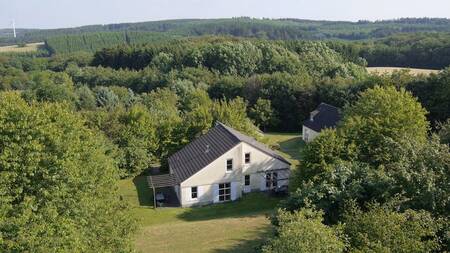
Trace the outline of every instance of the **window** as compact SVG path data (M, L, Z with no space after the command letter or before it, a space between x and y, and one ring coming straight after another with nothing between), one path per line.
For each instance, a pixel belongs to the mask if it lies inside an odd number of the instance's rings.
M249 164L250 162L250 153L245 153L245 164Z
M229 159L227 160L226 169L228 171L232 171L233 167L233 159Z
M272 185L275 189L277 187L278 179L277 180L278 176L277 172L273 172L272 175Z
M272 188L276 188L278 184L278 176L277 172L274 172L270 173L270 172L266 174L266 188L270 189Z
M219 200L220 202L227 201L231 200L231 184L229 183L222 183L224 184L219 184Z
M244 179L245 183L244 181L245 186L249 186L250 184L250 175L245 175Z
M196 187L191 187L191 198L193 199L197 199L198 195L198 188Z
M266 188L271 188L271 175L272 174L268 173L266 175Z

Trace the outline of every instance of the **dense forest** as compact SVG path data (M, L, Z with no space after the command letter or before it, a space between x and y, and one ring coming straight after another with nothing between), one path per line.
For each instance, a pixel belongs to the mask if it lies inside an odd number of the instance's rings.
M240 37L253 37L265 39L279 39L283 40L300 39L334 39L355 40L381 38L400 33L431 32L450 32L450 19L406 18L373 22L363 20L356 22L332 21L318 21L298 19L260 19L244 17L226 19L194 19L174 20L156 21L136 23L127 23L103 25L92 25L73 28L49 29L18 29L18 35L16 39L12 38L10 29L0 29L0 45L34 42L42 41L53 36L62 36L85 33L98 32L136 31L143 32L162 32L174 35L189 36L214 35L230 35Z
M370 67L384 66L399 67L410 67L419 68L440 69L444 68L450 64L450 34L444 33L431 34L427 33L416 33L412 34L400 34L377 40L357 42L349 42L333 40L326 42L328 46L342 54L347 59L361 65L366 63ZM90 52L94 52L103 48L121 45L128 45L151 44L157 42L168 44L178 43L184 43L185 39L159 33L137 32L132 32L116 33L90 33L78 35L72 35L53 37L46 40L46 47L51 54L57 53L62 54L81 51Z
M45 41L45 50L49 54L64 54L82 51L87 52L94 52L101 49L122 45L136 45L154 42L170 44L188 38L209 35L218 35L287 41L304 40L325 40L328 46L342 54L348 60L360 65L364 59L369 67L404 67L438 69L442 69L450 65L450 21L446 19L414 19L410 18L371 22L367 21L351 22L340 22L287 19L255 19L243 17L242 18L198 20L174 20L87 26L72 28L41 30L19 29L17 39L11 38L11 32L6 29L0 30L0 45ZM46 54L43 50L39 54Z
M144 32L136 32L130 31L128 32L111 32L89 33L85 33L77 35L69 35L50 37L45 40L46 47L50 54L61 53L69 53L81 51L94 52L103 48L107 48L123 44L142 44L157 41L164 41L176 37L164 34L166 33Z
M365 59L370 67L384 66L397 67L412 67L417 68L440 69L444 68L450 65L450 33L415 33L413 34L399 34L381 39L369 41L355 42L332 41L326 42L330 47L344 55L347 59L358 62L361 58Z
M426 63L443 69L437 74L413 76L404 71L386 75L370 75L365 68L371 52L370 46L389 48L390 43L406 48L401 53L415 60L408 47L413 35L400 35L373 44L332 42L223 37L170 38L146 43L127 43L105 48L50 55L6 54L0 57L0 252L47 252L56 248L66 251L77 249L84 252L132 252L131 237L136 227L117 191L118 179L137 176L152 165L161 165L162 170L167 169L167 157L213 126L217 120L264 142L261 130L300 132L302 122L319 103L325 102L341 108L344 116L337 129L324 131L316 140L306 146L302 154L303 159L293 176L291 194L271 219L277 233L259 249L264 252L443 252L449 249L448 225L450 159L449 155L450 67L440 58ZM419 19L366 24L372 26L388 24L401 28L403 23L417 22L419 28L433 25L445 27L447 20L423 20ZM103 33L112 40L131 40L120 33ZM434 39L422 33L420 43L426 44ZM448 43L448 38L443 35L435 40ZM62 48L64 43L54 39L54 46ZM68 46L68 52L79 47L75 44ZM95 34L84 39L96 41ZM282 20L291 23L304 21Z

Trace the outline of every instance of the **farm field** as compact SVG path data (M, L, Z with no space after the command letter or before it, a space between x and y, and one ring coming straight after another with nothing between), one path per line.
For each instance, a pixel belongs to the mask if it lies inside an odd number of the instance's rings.
M139 227L135 237L135 244L138 251L143 252L161 253L182 252L215 252L219 253L246 252L254 252L254 248L259 246L273 232L268 217L275 209L281 198L269 196L265 193L252 193L237 201L230 203L194 208L165 208L153 209L152 193L147 184L145 176L139 176L132 179L120 180L120 192L125 201L131 206L131 213L138 221ZM271 133L266 135L267 141L271 144L278 144L280 148L280 153L295 164L298 164L298 154L303 144L298 134Z
M8 46L6 46L0 47L0 53L15 53L32 52L36 51L45 44L43 43L45 42L39 42L37 43L30 43L25 45L27 46L23 47L19 47L18 45Z
M439 70L425 69L410 68L390 67L368 67L367 70L370 73L375 74L373 73L384 74L389 74L394 72L395 71L405 70L410 71L411 74L416 75L422 74L424 75L428 75L434 73L436 73L435 74L439 72Z

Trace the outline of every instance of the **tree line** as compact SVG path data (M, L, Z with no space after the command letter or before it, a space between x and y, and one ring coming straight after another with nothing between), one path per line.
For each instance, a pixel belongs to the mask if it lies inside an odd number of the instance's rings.
M366 65L370 67L402 67L436 69L442 69L450 65L449 48L450 35L447 33L405 33L384 37L381 39L357 41L333 40L327 40L326 45L343 55L346 59L360 65ZM132 64L133 60L128 60L128 63L116 64L107 63L113 67L122 67L143 68L138 64L145 65L151 53L161 51L162 44L170 45L175 44L186 46L191 39L187 40L180 37L166 33L146 32L128 32L112 32L90 33L71 35L57 36L46 39L46 48L49 54L64 54L82 51L87 52L95 52L104 48L108 48L100 53L96 58L110 54L114 54L122 53L125 61L127 57L134 59L139 59L134 67ZM111 50L109 48L122 45L122 49ZM198 38L197 42L206 40L204 38ZM180 47L181 52L186 53L187 51ZM285 44L292 43L288 39ZM99 58L99 64L104 64ZM148 44L144 47L140 44ZM136 45L135 48L129 46ZM173 46L171 50L173 54Z
M45 46L50 54L61 53L71 53L80 51L91 52L95 52L103 48L107 48L123 44L140 44L169 39L171 36L162 33L146 32L139 32L127 31L125 32L109 32L87 33L76 35L66 35L50 37L45 40Z
M72 28L50 29L18 29L18 38L11 38L11 31L0 29L0 45L16 44L22 42L26 43L43 41L52 37L82 34L87 33L116 32L151 32L166 33L183 36L226 35L241 37L248 37L277 40L290 40L305 39L309 40L326 39L358 40L380 38L400 33L431 32L450 32L449 19L431 18L406 18L373 22L363 20L356 22L334 21L320 21L297 19L270 19L266 18L260 19L245 17L238 17L225 19L187 19L115 24L101 25L92 25Z
M348 59L357 62L362 58L366 60L369 67L404 67L434 69L442 69L450 65L450 34L446 33L418 33L414 34L400 34L377 40L358 42L353 42L333 41L327 42L327 45L343 54Z

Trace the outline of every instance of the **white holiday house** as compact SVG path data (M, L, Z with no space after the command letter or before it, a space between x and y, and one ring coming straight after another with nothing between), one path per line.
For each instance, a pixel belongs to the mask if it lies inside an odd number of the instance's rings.
M184 207L237 200L243 194L255 191L277 190L281 188L287 189L290 172L290 163L275 152L253 138L245 135L219 122L216 126L168 158L170 174L149 177L150 187L167 186L173 187L180 205Z
M311 142L323 129L328 128L335 128L337 123L340 121L341 117L340 113L339 108L333 106L325 103L321 103L315 110L311 112L309 118L303 122L302 135L302 139L306 142Z

